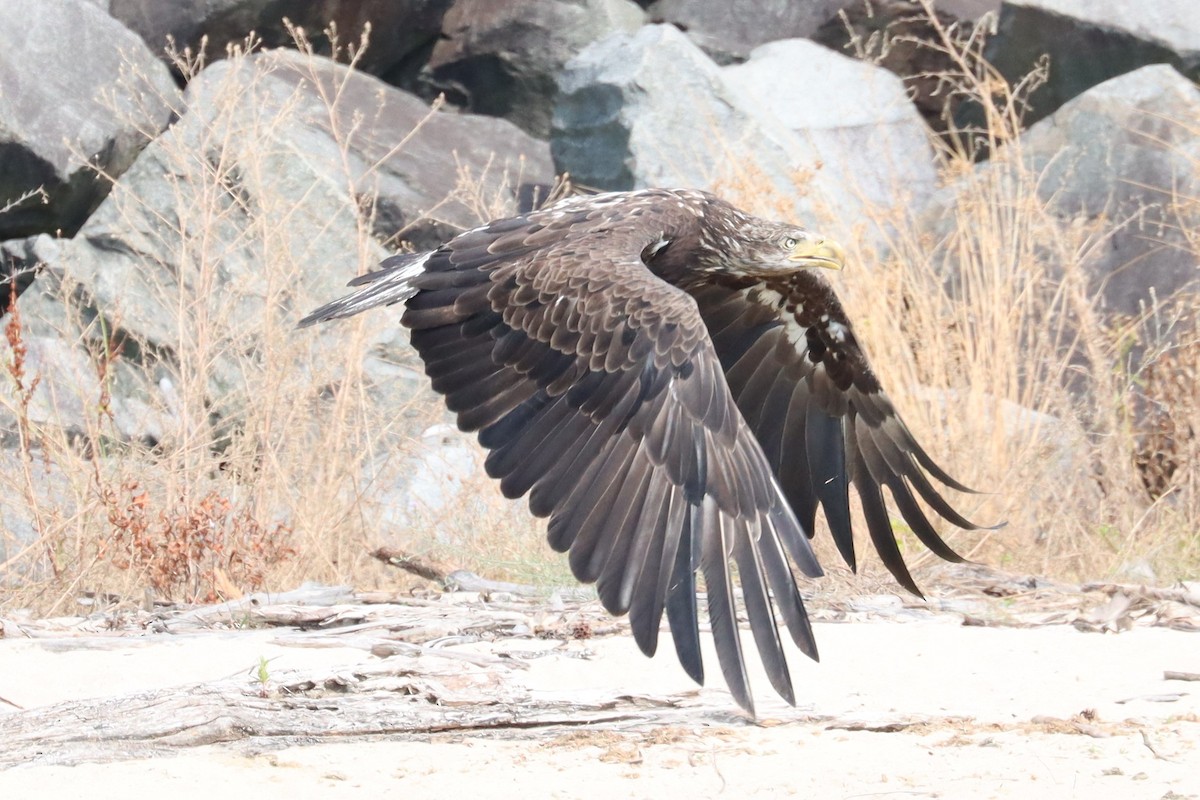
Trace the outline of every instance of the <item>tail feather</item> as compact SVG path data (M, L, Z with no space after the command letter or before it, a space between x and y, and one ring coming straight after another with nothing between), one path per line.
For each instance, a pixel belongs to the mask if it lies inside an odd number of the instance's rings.
M349 285L353 286L366 285L362 289L324 305L309 314L299 321L298 327L306 327L318 322L349 317L371 308L404 302L417 291L411 284L414 278L421 274L430 253L396 255L385 260L382 269L359 276L352 280Z

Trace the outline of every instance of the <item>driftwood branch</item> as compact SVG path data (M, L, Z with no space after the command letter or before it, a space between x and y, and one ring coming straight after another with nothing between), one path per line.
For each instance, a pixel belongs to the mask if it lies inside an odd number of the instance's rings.
M287 675L282 682L265 685L249 678L120 697L69 702L0 716L0 766L32 763L75 764L85 761L143 757L175 749L220 743L288 744L292 741L379 735L414 735L456 730L471 731L671 721L687 698L570 697L533 693L506 678L504 669L478 667L461 660L432 663L428 658L394 657L373 668L320 675Z
M1200 608L1200 593L1184 588L1163 588L1102 582L1092 582L1081 585L1081 590L1085 592L1098 591L1112 595L1121 594L1134 598L1146 599L1165 602L1176 602Z
M524 736L551 735L569 725L621 727L739 720L722 693L711 701L696 692L650 698L581 692L557 696L527 689L527 661L549 651L486 652L448 645L526 639L574 640L628 632L627 619L613 620L585 588L586 603L564 593L550 599L531 600L504 589L435 593L421 598L394 592L355 593L344 587L307 586L293 592L261 594L207 607L97 613L85 619L0 621L0 636L55 640L55 647L117 647L125 635L186 633L234 637L247 628L272 629L275 644L290 647L353 647L369 652L382 660L342 670L276 672L269 664L235 678L120 697L68 702L25 710L0 700L0 766L31 762L70 764L86 761L137 757L178 748L218 742L246 750L333 737L422 735L442 731L520 730ZM1079 622L1096 598L1071 587L969 572L965 587L944 582L941 596L922 603L882 594L868 596L822 595L813 600L812 616L826 620L879 619L923 619L939 614L956 614L966 623L1025 627ZM1169 599L1145 600L1099 615L1104 626L1126 619L1138 626L1200 627L1200 618L1172 592ZM885 713L877 718L831 724L863 724L867 730L901 730L914 720ZM1196 680L1194 673L1167 672L1167 680ZM822 721L798 712L790 720Z
M444 586L449 571L431 562L426 558L406 553L397 549L386 547L380 547L370 553L372 557L387 564L398 568L424 579L436 582Z

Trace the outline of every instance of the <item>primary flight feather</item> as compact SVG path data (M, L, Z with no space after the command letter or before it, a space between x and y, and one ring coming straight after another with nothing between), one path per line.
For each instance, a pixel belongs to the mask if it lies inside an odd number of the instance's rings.
M300 325L353 315L376 306L405 303L402 320L433 384L457 419L489 452L485 466L509 499L527 496L533 514L549 518L548 538L582 582L596 582L601 603L613 614L629 614L634 637L644 653L654 655L664 612L680 662L690 676L703 683L696 590L701 573L720 667L737 703L754 713L737 624L730 564L736 564L754 642L773 686L790 704L795 701L776 614L793 643L814 659L818 653L792 567L813 578L822 574L809 543L820 506L841 556L855 567L848 488L854 485L873 545L900 585L919 594L893 536L882 490L886 485L901 516L922 543L945 560L962 561L937 533L917 499L961 529L978 528L951 507L929 478L958 491L970 491L946 474L917 443L883 392L830 285L815 268L842 268L844 256L838 245L795 226L758 219L703 191L651 189L571 198L547 208L468 230L431 252L394 256L350 284L364 287L311 313Z

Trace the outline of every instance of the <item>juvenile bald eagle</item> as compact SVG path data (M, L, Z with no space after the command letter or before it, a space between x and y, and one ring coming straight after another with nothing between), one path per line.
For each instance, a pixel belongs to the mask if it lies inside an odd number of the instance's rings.
M948 476L917 443L882 390L831 287L813 267L842 268L842 248L800 227L757 219L702 191L653 189L570 198L551 207L468 230L432 252L392 256L378 270L351 281L363 289L312 312L300 325L353 315L372 307L405 302L402 320L433 384L465 431L474 431L489 453L485 468L509 499L528 495L531 512L548 520L548 539L582 583L596 582L603 606L614 615L629 614L633 635L644 654L654 655L664 608L680 662L690 677L703 684L695 574L701 572L720 667L736 701L754 713L736 620L730 563L736 563L751 631L773 687L791 704L795 699L773 607L798 648L815 659L818 653L791 565L812 578L823 574L809 543L819 505L843 559L855 567L848 487L854 484L872 543L898 583L919 595L894 539L881 487L887 486L902 519L929 549L950 562L963 560L938 536L915 496L955 526L974 529L934 488L926 474L957 491L970 491Z

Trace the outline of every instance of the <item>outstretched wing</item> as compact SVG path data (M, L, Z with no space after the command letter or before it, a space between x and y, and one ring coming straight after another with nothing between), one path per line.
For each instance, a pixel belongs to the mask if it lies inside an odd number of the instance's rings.
M478 431L479 441L491 451L485 465L509 498L527 495L533 513L549 517L549 541L557 551L568 551L571 568L580 581L597 583L602 604L615 615L629 612L634 636L644 653L653 655L664 608L681 664L694 679L703 682L696 604L696 571L702 573L720 666L737 702L753 711L736 621L730 563L737 564L753 635L774 688L791 703L794 697L770 596L796 645L815 658L815 644L788 559L810 576L821 574L818 564L757 443L733 402L717 357L691 296L651 275L638 256L645 242L613 232L559 231L562 241L537 249L535 269L529 245L552 234L537 225L507 231L500 225L465 234L432 255L417 278L403 318L434 385L465 430Z
M852 569L857 565L850 521L848 485L855 485L871 540L885 565L903 587L920 595L894 539L881 487L887 487L904 521L929 549L949 562L963 560L938 534L915 497L920 496L939 516L964 529L979 528L956 511L930 482L928 475L954 490L971 492L940 468L913 437L880 386L830 285L817 274L806 270L770 282L711 283L688 290L694 296L724 370L731 393L764 452L802 526L812 535L817 507L821 506L840 553Z

